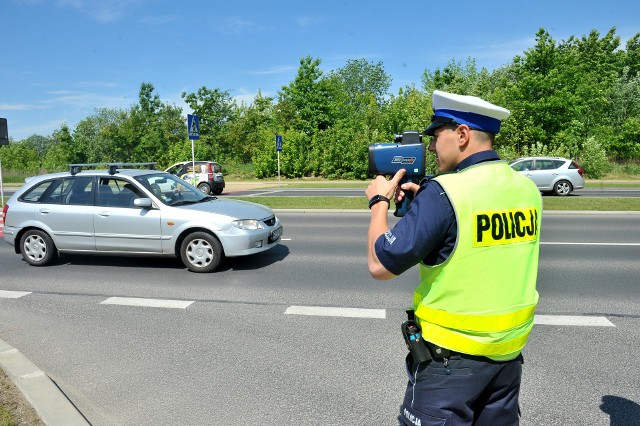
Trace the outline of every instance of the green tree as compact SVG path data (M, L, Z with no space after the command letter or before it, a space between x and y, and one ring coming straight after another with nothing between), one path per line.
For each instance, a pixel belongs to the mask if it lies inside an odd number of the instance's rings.
M23 140L22 143L26 146L33 148L36 152L40 160L40 166L42 166L42 162L47 152L52 144L51 138L40 135L35 134Z
M71 157L74 163L95 163L115 161L128 161L128 153L132 148L118 139L117 131L123 124L126 118L126 111L121 109L99 108L95 110L94 114L80 121L72 133L72 153Z
M72 151L73 141L69 128L65 123L53 133L51 138L53 142L45 155L42 166L47 172L52 172L63 171L68 168L68 164L73 163L73 149Z
M375 63L369 62L365 59L359 59L355 60L348 60L345 66L329 74L337 77L341 85L340 89L344 91L347 103L353 106L356 112L361 112L370 107L372 101L379 107L383 105L388 94L392 81L391 77L385 71L382 62Z
M332 79L323 79L320 67L320 59L313 59L308 56L301 59L297 74L293 81L287 86L283 86L279 94L278 103L284 106L278 109L280 116L280 122L291 128L302 132L310 137L317 131L325 129L331 125L334 119L332 108L332 100L335 96L335 85Z
M272 137L276 133L273 127L273 117L274 111L273 98L269 97L264 97L259 91L252 104L248 106L242 105L237 109L236 119L229 123L228 129L226 137L231 148L235 160L241 163L250 163L253 157L263 144L263 140L264 130L269 130Z
M38 174L40 166L40 159L37 151L33 146L20 142L14 142L7 145L0 146L0 160L2 164L3 171L19 172L33 175Z
M442 90L447 92L481 97L486 99L490 93L490 75L485 68L478 70L476 64L475 59L468 57L464 65L459 61L451 60L442 70L436 69L435 71L425 70L422 76L422 86L425 92L431 93L435 90Z
M203 86L195 93L189 93L183 92L181 96L187 104L199 118L200 128L200 139L209 152L204 157L219 161L224 161L232 155L232 148L226 138L226 133L227 127L234 116L234 108L235 104L228 91L223 91L218 88L211 90Z
M605 149L601 145L593 135L586 140L580 155L580 163L584 170L587 177L594 179L599 179L605 176L605 175L610 169Z

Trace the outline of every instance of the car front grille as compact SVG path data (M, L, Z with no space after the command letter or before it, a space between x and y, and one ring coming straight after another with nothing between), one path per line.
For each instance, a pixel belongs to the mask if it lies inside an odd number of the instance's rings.
M275 223L276 222L275 215L273 215L271 216L261 220L268 226L273 226Z

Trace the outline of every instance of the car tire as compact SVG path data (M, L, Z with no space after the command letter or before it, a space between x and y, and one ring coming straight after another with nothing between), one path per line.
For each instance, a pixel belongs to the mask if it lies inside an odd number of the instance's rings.
M20 251L25 261L34 266L46 266L53 263L57 256L57 251L54 243L50 236L46 232L35 229L30 229L25 232L20 239Z
M216 189L212 192L216 195L218 195L222 194L223 190L222 188L218 188L220 189Z
M183 241L180 248L180 253L182 261L189 271L200 273L206 273L214 271L217 268L224 257L223 247L216 237L208 233L199 231L189 234Z
M573 188L570 182L565 180L560 180L554 184L553 191L557 196L566 196L570 194L573 189Z
M211 190L211 188L209 184L204 182L200 183L199 183L197 187L200 191L207 195L210 194Z

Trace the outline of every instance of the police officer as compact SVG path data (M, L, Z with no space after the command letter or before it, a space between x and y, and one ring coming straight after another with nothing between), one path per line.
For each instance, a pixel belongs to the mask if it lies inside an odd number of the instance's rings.
M397 186L405 171L401 169L390 181L379 175L368 186L366 194L370 201L371 219L368 235L368 267L374 279L389 280L419 263L420 282L414 293L412 314L420 328L431 359L423 362L415 362L410 352L406 363L409 380L399 418L407 425L514 425L519 423L518 399L522 372L522 351L533 325L534 310L538 300L536 286L542 204L540 194L533 182L512 170L492 148L493 140L510 111L475 97L433 91L434 115L424 134L430 137L429 151L435 153L439 174L418 184L408 183ZM409 190L415 194L407 214L389 231L387 213L391 199L401 200Z

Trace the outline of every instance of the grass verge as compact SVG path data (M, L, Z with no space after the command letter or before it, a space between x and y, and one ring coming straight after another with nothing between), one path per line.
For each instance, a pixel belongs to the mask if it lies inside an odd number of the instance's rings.
M331 209L346 210L355 209L368 210L368 204L363 194L363 197L265 197L258 196L242 197L228 197L236 199L254 202L265 205L273 209ZM543 196L544 210L566 210L603 211L640 211L640 198L581 197L565 197Z

